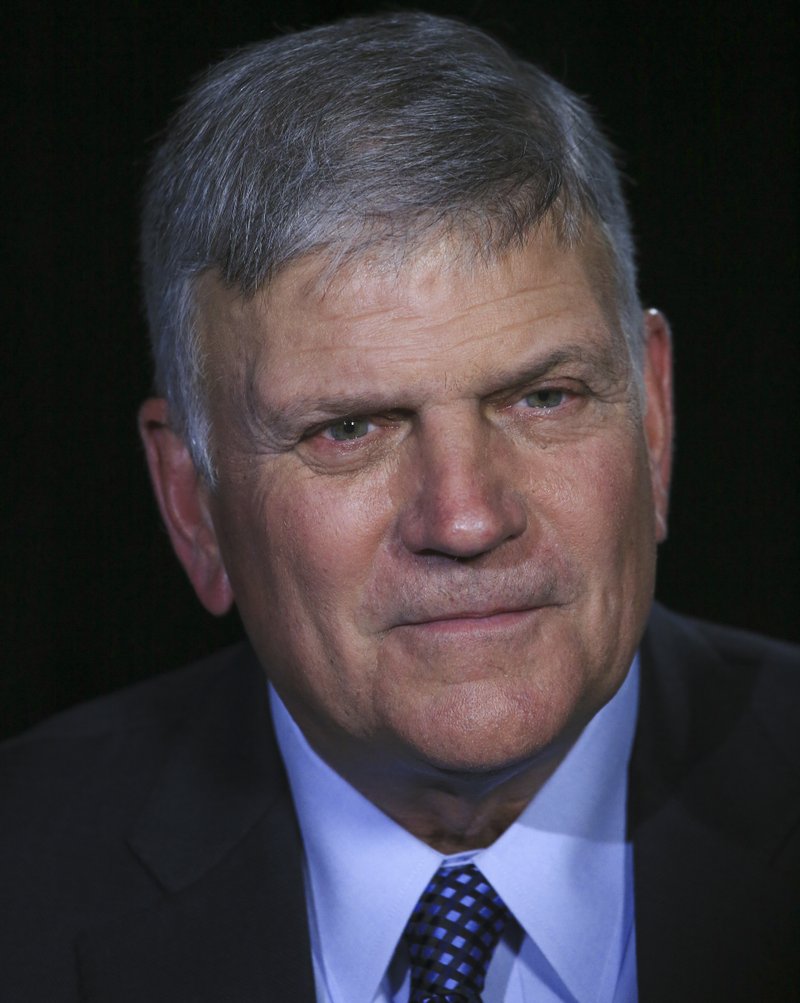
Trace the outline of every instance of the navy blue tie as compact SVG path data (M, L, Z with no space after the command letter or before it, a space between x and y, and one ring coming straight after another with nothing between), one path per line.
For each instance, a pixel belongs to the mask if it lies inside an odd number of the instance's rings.
M411 986L409 1003L480 1003L487 969L496 945L510 915L505 905L477 868L471 864L465 866L438 870L422 895L407 925L404 936L410 956Z

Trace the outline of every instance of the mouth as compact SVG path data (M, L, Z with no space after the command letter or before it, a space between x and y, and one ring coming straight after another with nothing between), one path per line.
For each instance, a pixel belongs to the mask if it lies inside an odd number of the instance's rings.
M483 633L490 631L508 629L527 621L542 610L544 606L508 607L486 609L449 611L426 616L403 622L397 626L435 633L468 633L472 632Z

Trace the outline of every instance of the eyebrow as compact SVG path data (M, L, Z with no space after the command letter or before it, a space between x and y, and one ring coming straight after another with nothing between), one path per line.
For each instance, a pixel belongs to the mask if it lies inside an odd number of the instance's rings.
M256 438L276 443L295 441L299 430L315 424L350 416L366 416L390 411L413 410L398 399L398 394L382 395L370 389L364 393L298 396L278 405L269 403L259 391L253 367L248 366L244 398L247 427ZM621 378L620 353L613 344L597 348L578 343L560 347L527 365L505 370L490 367L484 381L488 388L480 397L486 398L538 381L563 365L579 365L584 374L589 371L604 384L608 385Z
M613 344L597 348L576 342L556 349L529 365L507 371L493 370L491 382L496 385L496 390L487 392L487 396L540 380L559 367L567 365L578 366L583 375L590 373L602 382L612 383L623 375L624 368L620 364L620 353Z

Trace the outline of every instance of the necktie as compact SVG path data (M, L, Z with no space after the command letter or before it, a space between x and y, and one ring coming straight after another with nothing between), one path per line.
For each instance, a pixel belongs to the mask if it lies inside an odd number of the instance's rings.
M409 950L411 974L411 988L409 1003L480 1003L487 970L494 950L510 913L495 891L475 866L470 864L462 867L438 870L422 895L406 927L404 938Z

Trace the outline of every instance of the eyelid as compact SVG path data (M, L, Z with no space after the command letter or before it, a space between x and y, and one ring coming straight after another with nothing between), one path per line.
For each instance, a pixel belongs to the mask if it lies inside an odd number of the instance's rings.
M527 397L539 393L558 392L567 397L573 397L578 396L583 392L581 388L575 385L574 381L564 380L547 380L515 388L502 394L501 400L511 405L521 402Z
M375 422L368 416L349 415L335 419L327 423L318 429L318 434L338 443L356 442L367 437L376 426ZM343 439L335 439L333 435L324 436L326 432L330 432L334 428L348 422L356 424L364 422L369 426L367 432L361 436L356 436L353 440Z
M344 422L366 422L370 427L366 434L348 441L355 443L372 437L376 429L397 424L407 416L408 412L399 410L393 410L377 413L349 413L336 416L315 424L303 433L301 438L305 440L320 436L324 437L328 441L333 441L338 445L347 444L348 440L338 440L329 435L323 434Z

